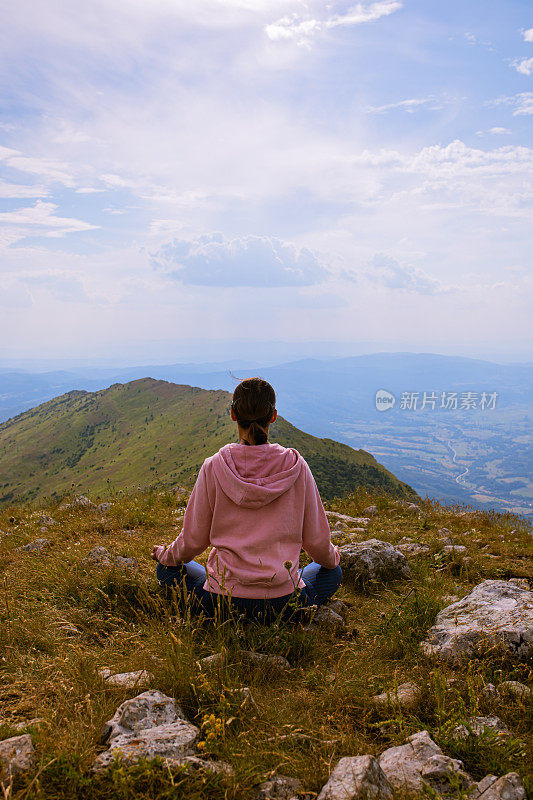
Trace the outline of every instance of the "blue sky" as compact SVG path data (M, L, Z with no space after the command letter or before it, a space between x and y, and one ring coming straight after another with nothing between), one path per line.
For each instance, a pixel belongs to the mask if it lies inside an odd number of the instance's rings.
M533 72L533 15L530 2L391 0L355 3L288 0L90 0L76 7L64 0L22 0L5 7L0 35L0 338L4 357L144 358L167 361L194 357L251 357L254 341L285 341L308 353L311 342L327 341L344 353L351 348L428 350L510 359L530 359Z

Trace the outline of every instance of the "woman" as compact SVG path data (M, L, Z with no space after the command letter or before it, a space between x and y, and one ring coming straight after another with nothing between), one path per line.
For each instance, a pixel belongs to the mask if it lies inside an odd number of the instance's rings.
M261 378L251 378L242 381L235 390L231 407L231 419L237 423L239 441L225 446L203 462L185 512L182 531L170 546L154 546L151 556L158 561L157 578L162 585L183 587L199 603L206 614L210 615L221 600L247 618L272 618L281 613L291 597L297 597L302 605L325 603L341 585L340 551L331 543L329 526L315 481L307 463L295 449L268 442L269 425L276 420L275 393L271 385ZM300 572L298 565L302 547L314 561ZM211 549L206 568L193 560L210 545Z

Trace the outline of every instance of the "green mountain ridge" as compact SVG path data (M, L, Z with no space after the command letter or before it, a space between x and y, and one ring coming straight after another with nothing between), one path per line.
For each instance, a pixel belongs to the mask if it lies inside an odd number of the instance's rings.
M235 425L229 416L230 394L222 390L208 390L146 378L95 392L71 391L0 424L0 502L31 501L68 492L75 486L89 492L104 494L112 489L128 489L151 486L166 488L177 483L191 488L203 460L229 442L235 441ZM415 491L379 464L371 454L328 439L321 439L301 431L279 416L270 430L270 440L296 448L310 464L323 499L341 496L360 486L382 490L399 497L417 498Z

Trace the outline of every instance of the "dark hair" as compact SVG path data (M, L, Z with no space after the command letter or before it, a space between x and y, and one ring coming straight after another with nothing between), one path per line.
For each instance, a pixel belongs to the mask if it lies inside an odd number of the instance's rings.
M258 377L253 377L242 381L236 388L233 395L233 400L231 405L238 423L240 427L248 430L248 436L253 444L258 445L267 443L268 439L265 428L270 423L275 407L276 398L274 390L268 382Z

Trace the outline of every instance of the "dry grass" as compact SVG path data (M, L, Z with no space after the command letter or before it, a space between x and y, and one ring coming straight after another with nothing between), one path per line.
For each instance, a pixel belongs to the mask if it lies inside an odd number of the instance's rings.
M165 492L113 496L113 507L103 515L82 507L75 510L7 508L0 515L0 737L15 735L15 724L37 717L46 721L32 730L39 757L38 772L3 791L10 800L92 798L242 798L253 784L276 771L300 778L311 795L319 791L339 756L378 752L425 727L448 754L461 758L475 777L516 769L532 789L532 702L483 700L481 690L486 683L509 679L532 681L531 668L496 655L452 671L421 657L418 645L448 595L464 595L482 579L527 575L531 537L523 522L510 515L475 513L457 517L458 508L426 503L420 515L392 503L389 498L360 492L328 506L356 517L372 502L381 510L364 535L397 543L404 535L430 545L430 555L413 563L413 580L359 594L344 584L338 595L349 603L349 633L306 632L296 623L267 628L235 622L219 625L188 617L181 619L176 606L165 599L154 577L154 562L149 559L151 544L171 541L179 529L179 502ZM235 779L170 772L159 764L143 764L128 770L118 765L105 778L92 778L88 769L98 750L101 725L132 692L104 686L96 671L104 665L122 671L145 668L154 675L153 687L176 697L201 731L206 754L228 762L235 768ZM496 713L510 728L514 736L505 747L489 736L469 745L455 745L450 736L451 725L470 715ZM423 688L418 706L410 712L374 708L370 697L411 679ZM84 557L97 544L119 554L138 558L139 570L129 573L84 565ZM241 648L285 655L292 665L288 674L275 675L241 662ZM472 562L465 570L458 559L445 562L439 554L438 530L446 526L458 542L467 545ZM227 653L226 665L212 672L199 668L199 658L223 650ZM16 548L39 537L49 538L52 547L42 553L16 552ZM231 689L250 686L257 708L243 709ZM48 513L57 521L43 533L39 516ZM449 686L447 679L460 678ZM309 738L287 736L300 733Z

